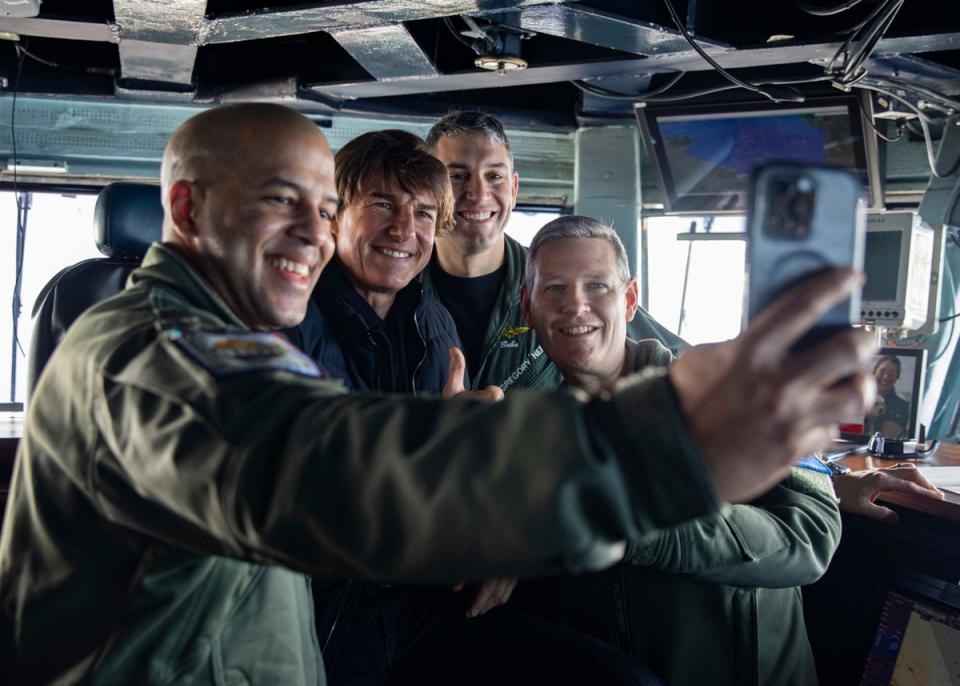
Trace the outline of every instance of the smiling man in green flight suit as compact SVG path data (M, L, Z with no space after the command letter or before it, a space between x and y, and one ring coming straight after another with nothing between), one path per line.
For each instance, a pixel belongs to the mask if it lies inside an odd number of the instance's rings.
M493 405L478 400L351 395L273 331L300 323L316 280L333 254L332 225L338 204L331 151L318 126L293 110L263 103L214 108L190 119L172 135L162 164L163 243L153 245L124 292L89 309L72 325L36 385L18 454L0 540L0 671L6 683L84 683L297 685L325 683L306 575L326 574L404 583L444 583L555 571L601 569L622 557L625 543L717 510L721 503L753 497L781 479L791 460L826 443L828 418L860 414L872 401L872 388L858 367L873 352L869 339L851 333L816 351L817 365L782 365L791 345L808 325L855 286L851 275L836 272L785 296L736 342L689 350L668 371L644 376L605 398L583 401L568 393L516 393Z

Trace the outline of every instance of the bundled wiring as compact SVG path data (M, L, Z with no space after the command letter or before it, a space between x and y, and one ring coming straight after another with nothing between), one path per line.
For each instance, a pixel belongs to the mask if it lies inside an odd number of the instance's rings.
M869 75L867 78L872 82L887 87L909 91L912 93L924 96L930 102L929 104L950 114L954 111L960 111L960 101L916 83L902 80L894 77ZM931 120L930 123L936 123Z
M681 20L671 0L664 0L665 5L676 27L691 47L708 63L719 73L736 86L760 94L774 102L804 102L804 97L800 92L790 88L783 88L775 92L770 91L759 86L742 80L727 71L712 58L694 41Z
M612 99L648 103L661 103L676 102L693 99L704 96L736 89L741 87L733 84L721 85L694 91L683 92L664 96L660 95L676 83L683 74L683 73L663 86L654 90L634 95L611 91L583 81L571 81L572 84L582 91L600 97ZM818 82L829 81L830 77L823 76L819 77L805 77L793 79L782 79L759 82L759 85L793 85Z
M866 75L864 65L875 49L880 40L894 20L905 0L886 0L874 9L867 18L852 29L844 42L828 63L825 71L833 77L836 83L844 87L850 87ZM855 47L851 47L855 42Z
M917 117L923 136L929 166L932 174L938 178L943 178L951 175L956 171L960 161L956 162L951 169L944 171L938 170L936 162L936 155L933 149L933 140L929 127L930 123L943 123L950 125L959 119L956 115L934 120L908 99L890 91L873 85L869 83L861 83L859 87L878 92L901 103L913 112Z

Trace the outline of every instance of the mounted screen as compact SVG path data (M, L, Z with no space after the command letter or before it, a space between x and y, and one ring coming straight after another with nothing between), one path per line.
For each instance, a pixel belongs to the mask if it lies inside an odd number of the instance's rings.
M922 403L926 362L926 349L881 348L869 363L864 367L863 371L874 376L877 388L877 396L873 405L864 416L841 422L839 428L843 439L866 442L873 434L878 433L886 438L910 440L919 438L919 409Z
M668 211L709 213L745 211L748 180L754 165L773 160L787 160L802 163L828 164L858 173L868 192L871 178L880 174L869 173L858 98L843 97L817 101L812 100L800 107L755 104L745 105L730 104L692 107L647 107L636 110L648 153L653 158Z

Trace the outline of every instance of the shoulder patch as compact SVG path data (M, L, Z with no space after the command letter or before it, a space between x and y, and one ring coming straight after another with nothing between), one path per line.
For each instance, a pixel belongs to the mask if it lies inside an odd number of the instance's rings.
M187 331L173 328L169 334L171 340L205 368L216 376L263 371L285 371L304 376L322 378L326 376L315 362L279 334L267 332L233 332Z

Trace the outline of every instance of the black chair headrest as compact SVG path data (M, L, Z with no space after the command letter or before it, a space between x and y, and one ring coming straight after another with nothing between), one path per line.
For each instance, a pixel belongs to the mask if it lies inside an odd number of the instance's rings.
M100 252L108 257L135 260L141 260L152 242L161 240L163 221L160 186L125 182L117 182L107 186L99 193L95 209L95 221L96 243Z

